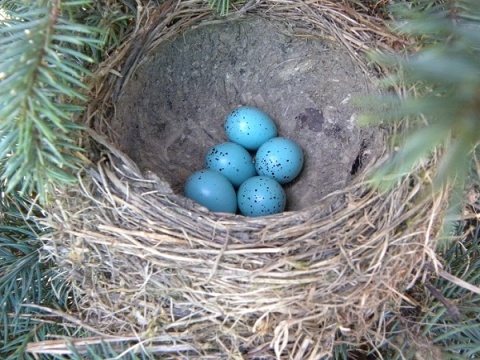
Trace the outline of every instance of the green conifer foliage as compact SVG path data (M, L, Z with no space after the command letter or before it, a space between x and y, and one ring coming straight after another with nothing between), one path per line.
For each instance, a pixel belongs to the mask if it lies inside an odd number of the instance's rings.
M377 172L374 179L376 183L387 188L395 185L400 177L408 173L420 162L433 153L441 158L435 170L432 182L436 190L448 184L456 185L456 194L460 194L467 177L473 153L480 141L480 3L474 0L427 1L419 0L398 3L391 10L396 19L395 27L398 32L411 40L412 46L408 49L406 55L373 55L374 60L380 64L394 69L393 74L383 79L382 83L387 90L401 87L412 90L404 96L399 96L392 91L381 97L374 100L379 111L364 117L364 121L372 123L403 122L408 125L394 139L400 150ZM452 203L458 203L458 198Z
M83 105L87 99L85 79L90 74L84 65L93 61L80 50L86 46L96 47L99 42L95 38L96 29L69 20L69 14L81 12L81 7L90 1L59 0L55 1L7 1L2 5L4 12L0 21L0 164L1 178L6 185L7 193L21 184L21 191L27 194L38 194L44 201L51 183L69 183L75 180L72 170L77 168L79 162L74 153L81 150L75 143L80 128L75 121L76 116L84 109Z
M34 304L56 308L67 309L71 308L72 298L64 279L53 270L53 261L41 259L41 243L38 238L38 233L45 229L33 217L41 218L41 211L38 206L32 205L30 199L20 196L17 192L11 195L5 195L0 187L0 334L0 358L9 360L20 359L34 359L24 352L29 341L48 338L48 334L56 333L60 334L67 333L60 318L54 318L29 306Z
M230 6L231 6L231 0L208 0L210 6L214 9L222 16L224 16L228 14Z

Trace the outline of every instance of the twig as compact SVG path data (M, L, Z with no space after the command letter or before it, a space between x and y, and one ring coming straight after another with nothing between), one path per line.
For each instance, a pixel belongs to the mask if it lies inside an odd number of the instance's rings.
M67 338L59 340L51 340L28 343L26 352L34 354L50 354L48 355L58 354L67 355L72 353L71 346L75 347L76 350L81 353L86 353L88 349L88 346L107 343L112 344L118 343L118 349L122 349L122 343L129 342L139 343L130 347L129 350L133 350L143 342L150 342L149 351L153 353L190 351L195 350L191 345L185 344L177 344L173 343L175 339L170 336L160 336L143 341L136 336L123 336L125 337L109 338L100 337L78 338ZM155 342L166 342L166 345L156 345Z
M44 311L48 313L56 315L64 319L76 324L89 331L93 333L107 338L111 338L112 339L117 337L115 336L105 334L90 326L84 323L80 320L75 317L68 314L62 311L57 310L42 306L34 304L25 304L21 306L33 308Z
M445 298L428 280L425 280L425 285L436 299L442 303L445 307L448 314L452 320L456 322L460 321L461 315L459 309Z
M455 284L456 285L473 292L479 294L480 294L480 288L465 281L447 272L440 268L436 269L433 266L429 264L425 264L425 267L429 270L436 273L443 278Z

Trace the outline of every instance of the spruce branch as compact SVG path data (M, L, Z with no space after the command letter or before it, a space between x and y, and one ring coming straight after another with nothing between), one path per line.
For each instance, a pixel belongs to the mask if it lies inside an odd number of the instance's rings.
M38 239L37 234L45 230L35 219L41 216L41 210L29 198L23 197L17 192L11 195L4 194L0 185L0 325L0 358L10 360L22 358L29 359L34 359L24 353L28 342L35 339L47 337L49 333L68 334L64 327L61 319L50 317L35 309L25 307L26 304L42 304L46 306L57 308L70 308L71 295L68 290L63 284L65 280L57 275L53 270L51 261L42 261L41 256L41 243Z
M100 45L100 49L98 46L84 46L82 52L91 56L97 63L103 60L107 56L118 48L126 37L134 28L134 21L137 14L139 3L135 0L104 0L102 1L91 1L79 11L71 12L70 15L73 22L86 25L93 28L102 30L95 35Z
M384 67L393 69L393 74L384 78L382 84L387 94L372 101L383 105L377 106L373 112L363 117L364 122L374 124L392 122L409 124L396 139L399 150L374 176L374 183L381 188L387 189L393 186L416 166L439 149L442 155L432 181L432 188L436 190L452 184L454 189L451 203L458 208L463 187L468 178L473 153L480 141L480 8L475 0L428 1L423 0L398 4L391 9L396 19L395 28L398 33L411 39L413 46L407 50L407 54L377 54L371 55L374 61ZM402 87L414 90L410 94L399 96L391 90Z
M1 21L0 36L0 178L6 185L6 193L10 192L20 184L20 190L27 194L38 194L41 200L45 200L51 184L70 183L76 179L71 172L78 167L79 161L74 155L75 151L82 151L76 144L76 139L81 128L75 121L76 115L84 109L83 105L87 99L84 78L90 75L85 65L93 60L76 49L81 46L98 46L98 41L94 37L96 29L70 21L64 14L66 9L88 3L89 1L69 1L55 0L49 1L31 2L28 6L15 8L11 3L5 10L7 17Z

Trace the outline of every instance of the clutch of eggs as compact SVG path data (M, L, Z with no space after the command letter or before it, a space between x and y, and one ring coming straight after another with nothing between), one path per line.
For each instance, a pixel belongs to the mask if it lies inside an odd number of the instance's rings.
M205 169L192 174L187 181L185 187L185 196L204 206L210 211L232 213L239 212L246 216L256 217L279 213L285 210L287 202L285 192L281 185L292 181L300 174L304 161L303 151L300 146L293 141L283 137L278 137L276 125L272 119L262 110L249 106L245 106L233 110L227 117L225 124L226 135L229 141L212 146L208 151L205 158Z

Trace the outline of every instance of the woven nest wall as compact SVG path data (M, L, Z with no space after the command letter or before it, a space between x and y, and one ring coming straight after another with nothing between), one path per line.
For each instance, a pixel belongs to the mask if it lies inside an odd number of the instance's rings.
M364 176L375 167L381 151L368 158L361 171L335 191L325 194L298 210L261 218L211 213L175 192L166 173L151 171L135 162L122 149L120 127L116 127L119 103L136 73L151 53L186 30L255 16L272 21L287 21L293 36L333 41L348 54L366 79L371 78L371 70L364 59L364 51L373 48L389 49L400 40L389 34L380 21L339 2L271 1L242 3L225 19L217 17L203 1L168 1L160 5L142 8L138 20L139 26L128 41L100 67L92 87L92 98L85 121L90 130L83 141L88 155L85 168L79 175L80 185L60 194L51 210L49 224L56 230L45 239L45 249L74 288L77 301L73 311L76 321L104 339L134 342L138 339L147 350L167 356L258 358L264 357L317 359L330 354L334 345L341 341L359 344L368 341L379 346L386 326L383 314L397 311L404 292L421 276L424 262L436 262L433 240L443 208L442 198L425 196L424 168L412 174L388 193L380 194L367 187Z

